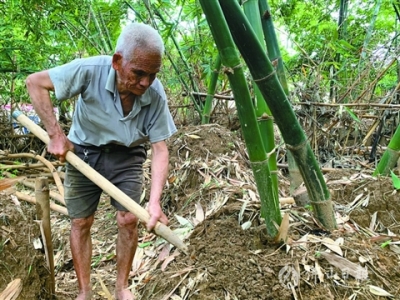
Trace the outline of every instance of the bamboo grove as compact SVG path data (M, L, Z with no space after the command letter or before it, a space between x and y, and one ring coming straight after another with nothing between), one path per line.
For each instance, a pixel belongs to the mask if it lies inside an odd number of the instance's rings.
M291 188L295 188L304 180L316 216L327 229L336 228L330 195L320 171L319 145L314 136L306 136L293 108L300 105L307 108L310 102L318 108L328 104L337 107L337 115L345 115L349 126L358 130L361 125L357 116L372 115L374 131L359 139L359 143L366 144L367 140L373 140L370 160L378 165L374 175L388 175L395 166L399 156L398 117L395 109L400 100L399 85L400 69L398 61L399 50L397 25L400 20L400 5L398 1L382 0L370 2L342 0L331 5L321 0L306 1L224 0L104 1L83 1L78 10L75 1L62 1L50 1L3 1L0 5L0 82L0 104L24 102L28 101L23 82L28 74L78 57L113 53L113 43L123 24L134 21L149 23L160 31L166 43L166 57L160 77L165 84L176 119L182 123L195 122L205 124L219 121L221 112L229 111L225 119L232 118L230 107L233 101L225 99L233 96L235 104L232 114L237 113L262 203L261 216L265 219L268 235L275 236L281 220L279 209L276 148L274 141L274 123L278 126L286 146L291 180ZM382 158L375 155L380 140L388 136L392 138ZM321 122L317 130L325 130L328 141L330 128ZM295 180L295 173L302 175ZM385 130L389 123L393 127Z

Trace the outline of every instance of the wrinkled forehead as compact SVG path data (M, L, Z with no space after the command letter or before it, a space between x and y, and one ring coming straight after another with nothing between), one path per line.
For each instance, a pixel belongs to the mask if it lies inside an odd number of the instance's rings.
M155 73L159 72L161 67L162 61L162 56L157 52L146 51L145 49L138 49L134 51L131 59L128 63L130 67L131 68L144 71L147 73Z

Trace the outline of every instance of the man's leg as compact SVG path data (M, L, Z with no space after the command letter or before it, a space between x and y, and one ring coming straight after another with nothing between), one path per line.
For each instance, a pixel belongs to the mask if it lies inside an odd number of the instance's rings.
M138 242L138 218L130 212L119 211L117 212L118 234L116 249L117 259L117 274L115 296L117 300L130 300L134 299L132 293L128 289L128 279Z
M91 268L92 244L91 240L90 229L93 223L94 219L94 215L84 218L71 219L71 226L70 243L72 254L73 262L78 281L79 287L79 293L76 300L90 300L92 295L91 290L90 278Z

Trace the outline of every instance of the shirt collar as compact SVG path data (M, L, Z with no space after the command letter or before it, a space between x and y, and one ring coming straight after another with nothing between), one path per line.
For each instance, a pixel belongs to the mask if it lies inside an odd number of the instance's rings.
M105 88L109 91L115 94L116 90L116 74L115 69L111 67L109 72Z

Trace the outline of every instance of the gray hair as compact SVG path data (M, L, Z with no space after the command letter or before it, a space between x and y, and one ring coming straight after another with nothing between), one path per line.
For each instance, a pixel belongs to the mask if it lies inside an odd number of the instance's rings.
M131 23L124 28L118 38L115 51L116 53L120 53L124 59L131 60L133 52L136 48L142 48L154 53L154 52L159 53L161 57L165 50L163 41L160 35L157 30L148 25L140 23Z

